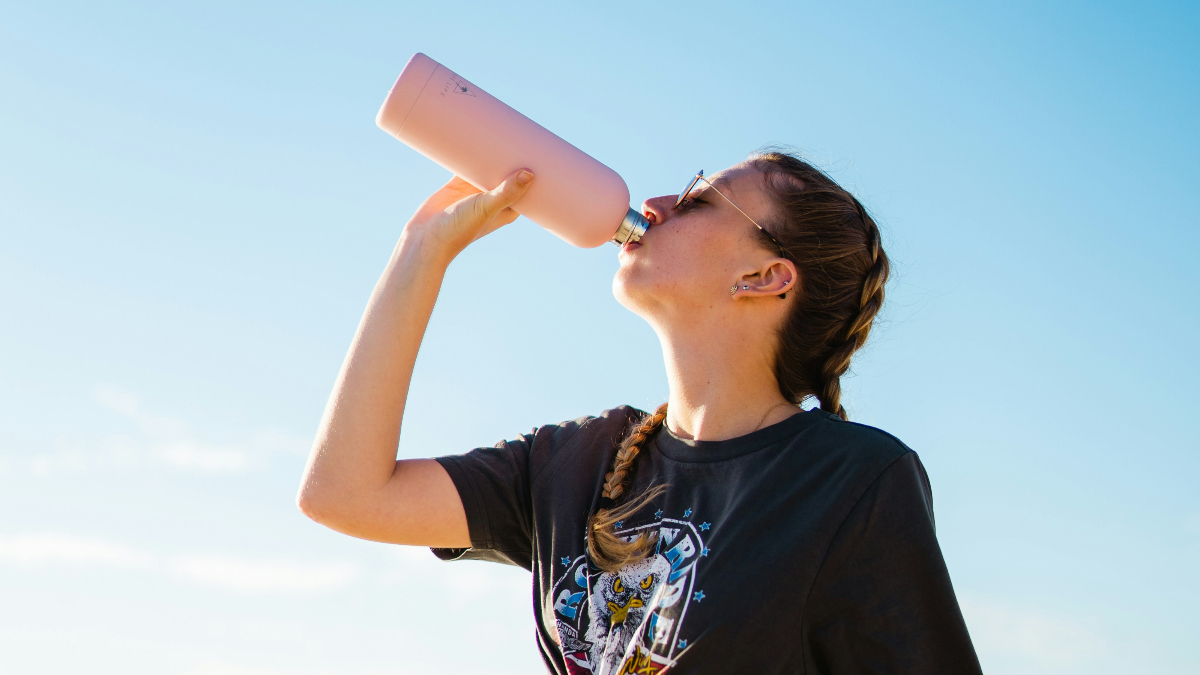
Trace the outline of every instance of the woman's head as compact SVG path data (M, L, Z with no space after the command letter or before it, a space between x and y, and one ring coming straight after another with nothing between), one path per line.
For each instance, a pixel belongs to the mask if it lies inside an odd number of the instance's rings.
M690 330L710 333L714 339L737 339L741 349L757 349L774 372L782 396L796 404L809 395L818 398L823 409L846 417L840 401L840 377L848 368L851 355L863 345L882 302L889 268L876 225L856 198L820 170L789 153L767 150L711 177L712 186L700 181L679 208L674 208L677 194L646 200L642 209L651 224L640 246L626 247L620 255L621 266L614 280L614 293L623 304L644 317L660 332Z
M745 312L746 304L729 304L730 299L760 295L765 283L773 297L794 287L797 276L794 264L782 256L776 246L763 246L766 239L755 223L766 223L774 214L774 204L763 180L765 174L750 160L716 173L695 184L687 199L675 207L678 195L672 194L648 199L641 207L651 225L639 243L623 248L619 256L622 265L614 280L614 293L623 304L656 324L675 323L691 318L711 323L712 314ZM772 307L782 317L783 307Z

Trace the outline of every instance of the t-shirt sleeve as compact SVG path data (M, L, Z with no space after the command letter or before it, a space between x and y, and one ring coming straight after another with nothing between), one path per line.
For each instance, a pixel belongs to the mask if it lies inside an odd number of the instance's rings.
M935 534L931 492L927 476L916 454L909 451L889 465L855 505L833 539L811 591L802 628L808 672L826 674L861 673L886 674L982 673L964 621Z
M530 454L535 434L526 434L515 440L501 442L493 447L475 449L465 454L434 458L446 469L457 489L466 514L471 547L466 549L433 549L434 554L445 560L472 559L506 563L532 570L532 513L530 487Z

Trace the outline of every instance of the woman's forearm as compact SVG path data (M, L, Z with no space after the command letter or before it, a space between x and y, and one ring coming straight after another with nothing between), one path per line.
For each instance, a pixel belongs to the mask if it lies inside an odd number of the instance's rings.
M372 294L329 399L314 442L299 495L301 509L313 516L338 510L355 511L357 499L368 499L383 488L393 476L401 423L416 357L452 254L442 242L406 229L396 246L386 268Z
M372 294L328 402L317 433L297 499L300 509L314 520L354 536L398 543L461 546L467 542L467 525L458 493L445 470L434 460L395 461L401 424L417 354L449 262L470 243L518 217L512 207L534 178L528 170L516 170L496 189L483 192L456 176L423 202L404 228L386 268Z

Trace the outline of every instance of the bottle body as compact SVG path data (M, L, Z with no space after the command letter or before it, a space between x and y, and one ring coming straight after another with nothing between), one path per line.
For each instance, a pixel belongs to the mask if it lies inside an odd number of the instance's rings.
M418 52L407 64L377 115L376 125L483 191L493 189L512 171L526 166L537 178L513 209L573 245L588 248L612 241L621 244L639 239L647 224L644 218L630 207L627 184L616 172L425 55Z

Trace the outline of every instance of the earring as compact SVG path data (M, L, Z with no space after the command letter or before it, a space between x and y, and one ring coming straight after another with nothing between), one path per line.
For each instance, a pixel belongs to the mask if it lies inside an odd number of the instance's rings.
M744 289L742 290L748 290L749 288L749 286L745 286L745 284L742 288Z
M730 294L732 295L736 293L737 288L736 284L730 288Z

